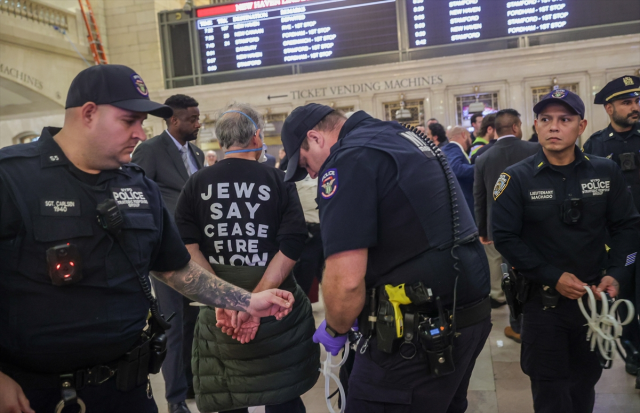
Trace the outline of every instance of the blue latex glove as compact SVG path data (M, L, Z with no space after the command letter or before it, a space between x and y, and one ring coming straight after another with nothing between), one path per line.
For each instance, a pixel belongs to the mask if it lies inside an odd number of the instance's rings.
M339 336L334 338L326 331L326 320L323 321L316 331L313 336L313 341L316 343L320 343L324 346L326 351L330 353L332 356L336 356L344 346L348 338L348 335Z

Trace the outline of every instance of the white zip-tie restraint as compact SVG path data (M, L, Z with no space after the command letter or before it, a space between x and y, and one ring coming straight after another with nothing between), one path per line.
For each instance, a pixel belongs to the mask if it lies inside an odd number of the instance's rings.
M622 333L622 327L630 323L634 318L634 307L631 301L623 299L616 300L610 308L607 298L604 292L600 292L602 306L600 314L597 311L597 306L594 294L589 286L584 286L587 292L589 303L590 316L584 306L582 298L578 299L578 304L580 309L587 321L588 331L586 340L590 342L591 351L595 351L596 344L601 354L606 361L612 360L611 355L615 347L615 343ZM627 318L623 322L619 322L616 316L617 307L622 303L626 303L628 310Z
M344 389L340 381L339 377L332 372L332 368L339 368L347 361L350 349L350 342L347 340L343 357L341 361L336 365L332 364L332 356L330 352L327 352L326 360L321 364L323 365L321 371L325 378L325 391L326 403L330 413L336 413L331 404L330 393L330 383L332 379L336 382L340 394L341 402L340 413L344 413L346 405L346 397Z

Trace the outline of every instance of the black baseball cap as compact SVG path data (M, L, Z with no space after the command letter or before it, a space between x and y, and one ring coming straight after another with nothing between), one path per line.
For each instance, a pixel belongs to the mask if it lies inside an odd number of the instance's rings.
M174 112L170 107L150 100L148 89L140 76L129 67L122 65L107 64L92 66L82 71L75 77L70 86L66 101L65 109L81 106L88 102L92 102L98 105L108 104L126 110L145 113L163 118L170 118Z
M307 135L307 132L312 129L325 117L335 110L329 106L313 103L295 108L284 122L281 133L281 137L285 151L289 159L288 166L285 177L285 181L299 181L305 178L307 174L306 169L299 167L300 148Z
M548 104L555 103L562 103L570 108L584 120L585 106L581 98L577 94L565 89L556 89L541 98L539 102L534 106L533 111L537 116Z
M606 85L595 95L594 104L606 104L613 101L623 99L636 97L640 96L640 77L634 76L624 76L613 80Z

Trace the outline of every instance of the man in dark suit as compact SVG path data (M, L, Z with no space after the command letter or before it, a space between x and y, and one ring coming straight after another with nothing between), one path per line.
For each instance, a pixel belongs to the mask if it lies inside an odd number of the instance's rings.
M469 133L464 127L456 126L448 131L447 136L449 143L443 146L442 150L446 156L449 164L453 172L458 180L465 199L473 216L474 209L473 189L474 171L474 166L470 164L470 161L467 153L471 146L472 141Z
M204 155L200 148L189 142L196 139L200 127L198 101L186 95L175 95L168 98L164 104L173 109L173 116L166 119L167 128L162 134L144 142L138 146L132 156L132 162L138 164L144 169L146 176L158 184L164 201L170 213L174 215L178 197L184 185L191 175L203 167ZM190 413L185 401L188 394L192 398L193 390L191 367L191 351L196 319L199 311L198 307L189 306L190 300L164 284L154 280L154 288L161 310L167 317L175 313L171 322L172 326L167 332L167 355L162 370L165 381L166 396L170 413Z
M475 165L475 170L473 191L475 210L475 215L481 241L485 248L489 262L491 277L491 300L493 309L506 303L501 287L502 275L500 265L503 261L502 257L494 247L491 223L491 210L494 202L493 195L493 189L500 174L508 167L536 153L540 146L536 143L522 141L522 133L520 115L515 109L505 109L498 112L495 117L494 124L497 139L490 149L478 156ZM520 338L518 320L511 320L511 326L505 329L505 335L519 342Z

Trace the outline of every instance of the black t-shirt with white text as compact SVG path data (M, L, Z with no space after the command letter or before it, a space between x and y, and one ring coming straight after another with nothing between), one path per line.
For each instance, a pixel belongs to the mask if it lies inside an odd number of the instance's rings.
M232 158L223 160L194 174L186 184L178 200L175 217L180 234L185 244L198 244L201 251L209 263L238 266L267 266L275 254L279 251L292 260L297 260L301 253L307 233L303 212L294 183L284 183L284 173L278 169L250 160Z

